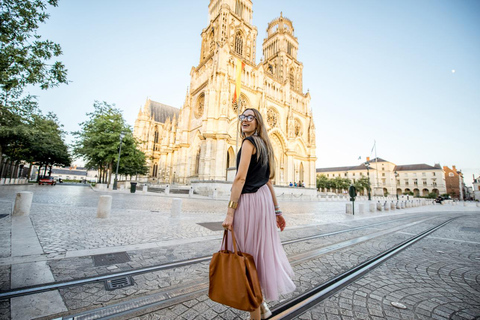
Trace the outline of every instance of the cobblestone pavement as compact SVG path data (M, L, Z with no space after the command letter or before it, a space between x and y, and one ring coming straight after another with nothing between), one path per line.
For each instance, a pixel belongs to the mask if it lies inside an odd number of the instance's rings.
M480 318L480 223L477 215L459 218L380 266L373 271L299 317L299 319L476 319ZM391 302L398 302L404 305L407 309L399 309L393 306Z
M144 267L201 256L207 256L218 250L222 232L210 230L197 224L207 222L221 222L224 218L227 199L214 200L203 197L164 196L158 194L97 192L87 187L65 186L9 186L0 188L0 213L10 214L16 192L27 190L35 193L30 217L43 250L43 255L21 257L26 261L32 262L46 260L56 281L60 281ZM393 211L350 215L344 214L345 202L298 201L281 199L280 202L289 227L280 234L282 241L380 222L389 222L388 224L284 246L289 257L385 229L423 219L434 218L387 236L381 236L370 241L363 242L346 249L327 253L318 258L294 264L297 292L282 298L287 299L374 255L384 249L407 238L452 215L452 210L473 214L480 210L473 206L438 206L419 207ZM194 285L205 280L208 272L208 262L185 267L135 276L135 286L107 292L100 283L60 290L69 311L78 312L93 307L107 305L127 300L135 296L147 295L173 287ZM244 314L212 302L203 294L191 299L140 317L139 319L231 319L246 317ZM0 218L0 234L2 241L0 248L0 290L10 289L10 265L16 262L10 256L10 238L11 216ZM99 253L127 251L131 261L103 267L94 267L91 256ZM105 219L95 218L99 195L113 195L111 218ZM461 243L477 243L479 233L469 232L444 231L440 237L436 231L435 236L441 238L462 237ZM170 210L173 197L183 198L181 217L171 217ZM0 301L0 318L10 318L8 301ZM327 316L334 318L339 315L332 313Z

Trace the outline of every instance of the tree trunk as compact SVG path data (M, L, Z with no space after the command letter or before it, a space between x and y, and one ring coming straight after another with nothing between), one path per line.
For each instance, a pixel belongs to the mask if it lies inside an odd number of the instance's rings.
M27 176L27 183L30 179L32 170L33 168L33 166L30 162L29 167L29 168Z

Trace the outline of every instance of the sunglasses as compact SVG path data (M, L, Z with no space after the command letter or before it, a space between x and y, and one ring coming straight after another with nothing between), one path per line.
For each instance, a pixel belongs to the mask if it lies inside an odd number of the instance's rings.
M246 115L240 115L239 118L240 121L245 121L245 120L249 122L254 121L252 120L256 119L256 117L252 115L244 116Z

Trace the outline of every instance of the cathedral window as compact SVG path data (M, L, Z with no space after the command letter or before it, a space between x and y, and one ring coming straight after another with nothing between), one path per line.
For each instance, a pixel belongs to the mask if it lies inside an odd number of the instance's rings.
M197 101L197 103L195 111L195 117L198 118L202 116L204 112L205 96L205 94L203 93L201 93Z
M302 133L301 130L301 125L299 121L297 120L295 120L295 124L294 131L296 137L300 137Z
M213 53L214 52L215 44L214 36L214 32L213 29L210 35L210 53Z
M242 13L243 13L244 6L241 0L236 0L235 12L238 16L242 17Z
M274 128L277 125L278 121L278 115L276 111L272 109L268 109L267 114L267 122L270 127L270 128Z
M291 70L289 76L290 84L290 86L293 90L295 87L295 79L294 72L295 71Z
M240 55L244 54L243 53L243 40L240 32L239 31L236 35L235 40L235 52Z

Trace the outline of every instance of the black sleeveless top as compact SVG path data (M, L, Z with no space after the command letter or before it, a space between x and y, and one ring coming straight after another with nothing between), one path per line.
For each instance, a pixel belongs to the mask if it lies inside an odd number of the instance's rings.
M257 161L257 153L252 154L244 186L242 190L242 194L249 193L253 193L257 192L259 188L266 184L269 180L269 175L270 173L268 160L265 165L262 165L262 157ZM254 145L258 153L258 149L253 137L246 137L242 142L243 146L243 141L248 140ZM237 155L237 173L240 161L242 148L241 147Z

